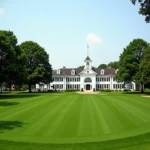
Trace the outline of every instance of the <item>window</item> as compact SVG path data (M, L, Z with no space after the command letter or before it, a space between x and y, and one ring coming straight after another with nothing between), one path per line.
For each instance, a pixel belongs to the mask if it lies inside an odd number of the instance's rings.
M71 75L75 75L75 70L71 70Z
M113 81L115 81L115 77L113 77Z
M101 70L101 75L104 75L104 70Z
M87 78L83 81L86 82L92 82L91 78Z
M60 74L60 70L57 70L57 74Z

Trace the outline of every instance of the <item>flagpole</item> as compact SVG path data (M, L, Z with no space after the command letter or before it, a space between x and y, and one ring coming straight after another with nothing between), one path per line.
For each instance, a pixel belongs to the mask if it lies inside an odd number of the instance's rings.
M87 44L87 56L89 56L89 44Z

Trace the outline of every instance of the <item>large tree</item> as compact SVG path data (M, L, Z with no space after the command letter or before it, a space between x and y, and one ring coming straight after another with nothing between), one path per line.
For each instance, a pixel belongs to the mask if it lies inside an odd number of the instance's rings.
M119 71L117 73L117 79L120 81L124 81L128 83L132 82L133 81L142 85L141 87L143 87L143 83L144 83L141 79L141 77L139 67L141 62L143 58L143 53L146 48L147 48L148 44L147 42L142 39L134 39L124 50L122 54L120 55L119 66ZM143 92L143 88L141 88L141 92Z
M107 65L110 66L113 68L118 69L119 67L119 61L113 61L115 62L111 62Z
M20 46L22 50L23 50L26 55L27 60L27 64L26 64L28 75L27 79L27 83L29 86L29 92L32 92L31 87L33 85L40 82L48 84L49 83L52 81L52 71L51 64L49 62L49 56L46 52L44 48L43 48L38 44L32 41L25 41L27 42L23 42Z
M17 44L17 39L13 32L9 31L0 31L0 84L2 85L3 82L5 82L9 84L10 89L11 91L11 85L19 82L24 80L25 75L25 70L24 66L25 62L25 58L22 52Z
M101 64L97 67L100 68L104 69L107 68L107 64Z
M148 46L144 52L144 55L140 65L140 70L141 80L145 83L143 84L148 84L146 85L150 84L150 45L149 48Z
M138 1L140 5L139 14L141 14L145 16L145 20L148 24L150 21L150 0L131 0L131 2L135 5L137 1Z

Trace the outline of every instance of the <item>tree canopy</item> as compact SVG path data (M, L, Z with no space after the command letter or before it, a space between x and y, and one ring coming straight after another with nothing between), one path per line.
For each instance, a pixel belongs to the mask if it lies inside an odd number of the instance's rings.
M33 92L31 90L31 85L42 82L43 83L50 83L52 80L52 70L51 66L49 62L49 56L46 52L44 48L43 48L38 44L32 41L25 41L27 42L23 42L20 46L21 50L25 53L27 60L26 66L28 75L27 78L27 82L29 86L29 92Z
M107 68L107 64L101 64L97 67L100 68L104 69Z
M84 65L80 66L76 68L84 68Z
M110 66L113 68L118 69L119 67L119 61L113 61L115 62L111 62L107 65Z
M10 86L10 90L11 88L11 84L16 84L20 82L21 83L25 79L26 71L25 66L24 68L25 60L25 56L17 44L17 39L13 32L9 31L0 31L0 84L2 85L3 82L7 82Z
M131 0L131 1L135 6L136 2L139 2L140 6L139 13L140 14L145 16L145 20L148 24L150 21L150 0Z
M150 46L148 46L145 50L143 56L143 58L140 65L140 71L141 79L144 83L145 84L150 84Z
M117 79L120 81L124 81L128 83L135 81L136 83L140 83L142 85L144 83L142 79L141 78L139 67L141 62L143 58L143 54L145 49L148 47L148 43L142 39L134 39L124 50L122 54L120 55L119 66L119 70L117 74ZM143 89L141 89L141 92L143 92Z

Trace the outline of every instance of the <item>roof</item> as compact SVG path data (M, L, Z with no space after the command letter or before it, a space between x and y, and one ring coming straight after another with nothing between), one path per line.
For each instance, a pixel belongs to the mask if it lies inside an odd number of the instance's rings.
M60 70L60 74L57 74L57 70L54 70L53 71L53 76L79 76L79 73L83 71L85 69L83 68L64 68L60 69L57 69ZM108 75L115 75L115 71L117 71L113 68L106 68L104 69L96 68L91 69L96 72L98 76L99 75L103 76ZM75 70L75 75L73 75L71 74L71 70ZM104 74L102 75L101 74L101 70L104 70Z
M91 60L88 55L84 61L90 60L91 62Z

